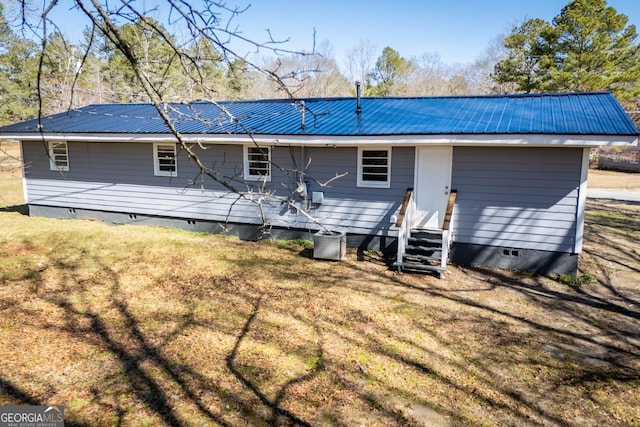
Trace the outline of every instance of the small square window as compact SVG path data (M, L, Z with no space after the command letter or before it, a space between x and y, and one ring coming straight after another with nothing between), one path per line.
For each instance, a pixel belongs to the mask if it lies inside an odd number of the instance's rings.
M68 147L67 142L49 142L48 145L49 151L50 169L56 171L69 171L69 164Z
M271 149L267 147L257 147L245 146L244 175L245 180L254 180L271 181Z
M177 176L177 150L175 144L164 144L156 143L154 146L154 174L157 176Z
M358 186L363 187L370 187L389 188L390 185L391 149L389 148L367 149L359 148L358 153Z

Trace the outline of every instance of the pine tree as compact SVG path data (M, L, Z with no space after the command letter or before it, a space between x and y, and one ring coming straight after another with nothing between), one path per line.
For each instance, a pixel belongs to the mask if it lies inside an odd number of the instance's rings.
M176 80L181 73L180 59L172 46L176 44L174 38L167 33L163 26L152 18L142 16L134 23L128 23L121 26L118 30L123 38L130 44L130 50L139 73L146 78L163 97L168 100L177 100L181 88ZM145 93L136 73L125 56L108 41L103 49L107 52L110 78L115 100L121 102L147 102L149 97Z
M494 78L497 83L514 82L520 91L527 92L550 91L581 91L610 90L622 101L640 96L640 53L635 26L628 23L628 18L606 4L606 0L573 0L567 4L551 23L538 19L529 20L514 29L505 40L505 46L509 53L508 57L496 64Z
M396 51L392 48L387 46L383 50L382 55L377 59L373 75L373 81L377 83L371 90L372 94L381 96L396 95L404 93L410 68L410 62L405 59Z
M547 22L541 19L530 19L518 27L514 28L511 34L505 38L504 44L509 56L496 64L493 78L498 83L516 83L519 90L528 93L543 90L545 82L548 78L548 71L553 62L551 53L555 36L553 27Z
M36 117L38 109L37 93L35 84L36 78L36 45L32 42L19 37L12 31L3 14L3 4L0 2L0 125Z
M632 97L637 94L640 75L640 64L638 60L638 46L635 42L637 35L635 25L628 25L628 19L625 15L617 13L614 8L607 6L606 0L574 0L564 7L559 15L553 19L553 24L558 34L555 57L557 65L550 69L550 78L559 90L579 91L602 90L611 90L621 98Z

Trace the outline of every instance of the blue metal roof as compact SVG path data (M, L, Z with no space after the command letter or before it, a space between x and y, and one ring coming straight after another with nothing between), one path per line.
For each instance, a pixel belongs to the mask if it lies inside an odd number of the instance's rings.
M442 97L409 97L361 98L362 112L356 115L356 98L322 98L294 101L288 100L227 101L217 103L203 102L167 104L167 110L176 129L183 134L243 134L247 132L258 135L368 136L466 134L470 135L505 134L623 135L636 136L640 133L612 94L604 92L591 93L575 93ZM151 104L97 104L42 118L42 133L121 134L169 134L169 129ZM0 128L0 136L40 133L37 119ZM304 129L302 125L302 105L299 101L304 101Z

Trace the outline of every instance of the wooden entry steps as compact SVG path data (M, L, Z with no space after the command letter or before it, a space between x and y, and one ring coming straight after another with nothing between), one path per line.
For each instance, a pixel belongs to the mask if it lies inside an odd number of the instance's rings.
M398 271L411 270L437 272L441 279L446 269L442 266L443 246L443 230L437 229L413 228L410 232L410 236L401 259L396 261L393 265Z
M454 218L453 211L457 196L457 190L453 189L450 191L441 229L431 228L417 228L412 225L418 222L416 218L417 214L415 201L412 188L408 188L400 208L396 223L398 229L398 247L396 261L393 265L401 272L405 270L412 270L437 272L441 279L446 270L452 238L452 233Z

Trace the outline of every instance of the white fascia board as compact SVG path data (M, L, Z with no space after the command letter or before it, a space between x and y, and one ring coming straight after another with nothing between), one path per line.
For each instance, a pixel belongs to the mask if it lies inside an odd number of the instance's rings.
M584 147L611 146L635 146L638 142L637 136L613 135L585 135L513 134L449 135L405 135L383 136L347 136L279 135L213 134L207 135L182 135L183 140L188 143L214 144L219 143L256 143L261 145L308 146L338 146L387 145L410 146L433 145L470 146L561 146ZM29 134L2 135L2 139L33 140L52 140L95 142L178 142L174 135L168 134L125 134L65 133Z
M342 146L359 146L368 145L381 146L385 145L400 146L442 145L459 146L511 146L516 145L539 146L566 146L583 147L612 146L630 146L637 145L638 138L634 136L566 135L545 135L541 134L521 135L514 135L503 134L499 135L408 135L386 136L320 136L254 135L250 137L246 135L221 135L189 136L183 137L186 142L214 143L235 142L245 142L269 145Z
M14 139L25 141L63 141L102 142L176 142L176 138L170 134L116 134L78 133L47 133L35 134L14 134L0 135L1 138Z

